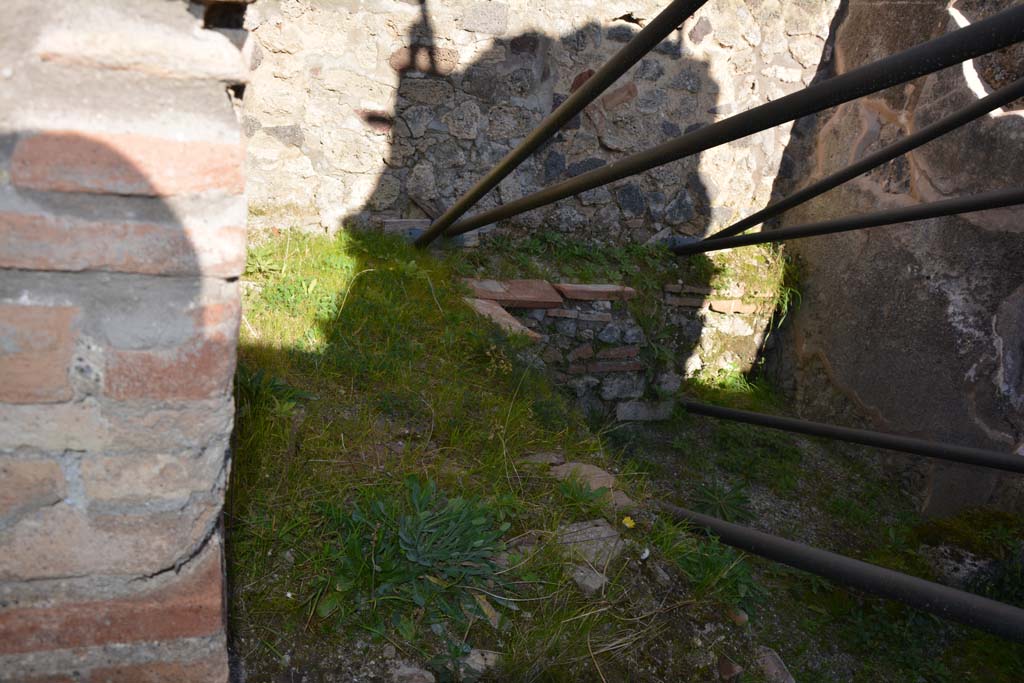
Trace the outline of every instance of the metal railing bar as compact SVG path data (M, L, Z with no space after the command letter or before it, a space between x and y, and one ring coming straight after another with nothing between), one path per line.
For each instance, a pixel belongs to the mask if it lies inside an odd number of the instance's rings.
M857 176L916 148L1019 98L1024 96L1024 77L989 95L913 133L794 193L713 234L706 239L717 239L738 234L805 202Z
M712 405L681 398L679 404L691 413L750 424L773 429L827 438L966 464L1024 474L1024 456L978 448L932 441L860 429L851 428Z
M903 51L720 121L610 164L457 222L444 233L450 236L462 234L599 186L639 173L775 126L934 72L1006 46L1024 40L1024 4Z
M710 531L725 543L753 554L883 597L895 600L946 619L981 629L1013 641L1024 642L1024 610L977 595L932 582L841 555L802 544L665 503L657 506L676 519Z
M502 159L483 177L438 218L415 241L416 247L424 247L444 232L534 152L554 135L567 123L604 92L607 88L709 0L674 0L549 115L517 146Z
M673 246L671 250L678 255L688 255L728 249L735 247L803 238L883 226L894 226L907 222L1015 205L1024 204L1024 188L1001 190L969 196L851 216L748 234L702 240Z

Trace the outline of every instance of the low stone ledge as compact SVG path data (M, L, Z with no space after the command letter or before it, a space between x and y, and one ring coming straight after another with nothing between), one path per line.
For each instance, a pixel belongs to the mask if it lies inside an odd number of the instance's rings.
M757 312L757 305L749 303L736 299L711 299L709 305L711 310L718 313L731 314L741 314L748 315Z
M481 280L469 278L464 278L464 282L471 290L475 298L495 301L507 307L516 308L560 308L563 302L562 298L552 285L546 281L533 279L499 281L495 280Z
M634 298L637 290L627 286L607 284L591 284L557 283L553 286L564 296L569 299L587 301L602 300L609 301L620 300L624 301Z

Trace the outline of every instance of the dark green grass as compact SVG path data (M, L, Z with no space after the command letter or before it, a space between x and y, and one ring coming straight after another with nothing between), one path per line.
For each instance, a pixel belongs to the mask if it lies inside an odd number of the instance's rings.
M239 407L227 511L231 620L242 657L268 672L302 642L334 647L361 637L394 644L405 656L431 663L440 677L453 673L452 661L473 646L502 652L508 681L543 676L543 680L575 680L580 671L615 670L617 658L657 617L639 618L628 595L624 558L609 568L609 581L600 610L574 586L553 534L560 524L606 515L629 541L643 545L647 526L627 529L612 515L603 495L573 481L559 482L519 461L530 452L561 450L566 458L618 469L618 481L635 499L643 498L645 473L625 464L619 468L608 447L545 377L518 360L527 340L507 337L465 305L457 259L439 259L384 235L349 233L334 238L285 235L254 248L245 280L244 315L236 396ZM456 526L469 545L444 546L433 555L413 548L401 533L420 513L410 481L430 493L429 515L454 515L450 505L471 507ZM477 540L494 556L508 542L510 570L499 570L483 557L465 558ZM541 544L524 553L513 542L525 534L539 538ZM714 586L719 579L693 571L692 582ZM455 576L465 560L482 573ZM696 552L715 546L701 539L692 542Z

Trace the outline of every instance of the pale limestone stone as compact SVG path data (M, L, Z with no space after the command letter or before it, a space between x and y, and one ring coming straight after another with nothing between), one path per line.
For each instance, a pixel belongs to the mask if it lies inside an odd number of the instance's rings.
M566 525L560 528L558 538L560 546L569 557L585 562L599 570L601 570L621 554L625 546L618 532L603 518Z

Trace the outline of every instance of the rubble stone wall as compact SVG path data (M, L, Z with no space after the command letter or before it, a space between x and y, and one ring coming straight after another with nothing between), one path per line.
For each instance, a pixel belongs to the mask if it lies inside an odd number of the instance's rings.
M259 0L249 11L246 25L256 37L252 81L246 94L244 127L248 142L249 196L254 228L336 230L345 225L381 225L384 219L429 218L448 206L640 29L665 3L648 0L626 2L494 0L416 1L390 0ZM614 161L694 128L800 89L814 77L838 0L721 0L703 7L478 206L493 206ZM789 174L792 164L782 159L790 126L780 127L512 219L509 228L545 228L612 243L641 242L674 234L695 234L723 225L767 201L777 174Z

